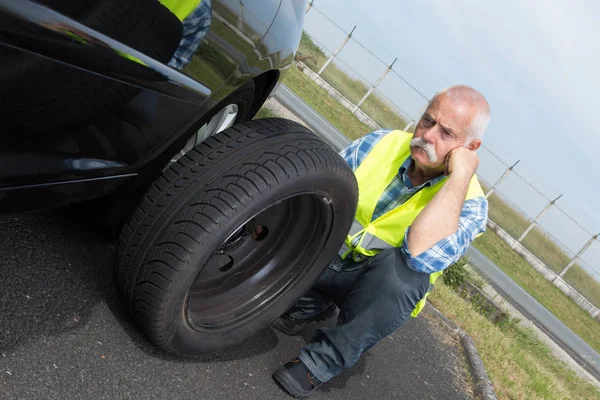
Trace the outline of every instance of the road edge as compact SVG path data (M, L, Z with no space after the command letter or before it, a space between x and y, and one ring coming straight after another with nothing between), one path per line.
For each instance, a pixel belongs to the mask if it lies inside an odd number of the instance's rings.
M483 362L479 354L472 338L455 323L449 319L435 307L428 302L426 308L428 312L434 315L452 331L458 335L461 345L466 356L470 374L473 381L475 395L483 400L497 400L495 390L486 370Z

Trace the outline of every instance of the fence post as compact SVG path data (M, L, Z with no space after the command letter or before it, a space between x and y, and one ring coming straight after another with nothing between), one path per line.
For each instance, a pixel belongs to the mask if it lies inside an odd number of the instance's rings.
M508 168L505 172L491 187L485 195L486 199L487 198L495 191L495 189L514 168L519 162L521 160L517 160L513 165Z
M397 58L396 57L392 63L391 63L377 80L360 100L357 104L352 111L352 113L356 113L362 104L369 96L373 91L381 82L392 69L393 66L397 60Z
M308 11L312 8L314 1L315 0L311 0L309 4L308 3L307 7L305 11L305 14L309 12Z
M551 200L549 204L539 213L533 221L517 240L512 246L513 250L517 245L518 244L522 243L521 242L525 237L537 223L540 218L551 208L551 206L555 204L557 200L561 198L562 194L553 200Z
M351 31L344 40L343 42L333 54L329 58L323 65L319 71L316 73L320 76L326 68L343 48L350 39L356 27L356 24Z
M593 235L590 239L582 248L573 258L564 269L560 272L558 276L563 277L566 273L574 264L579 257L590 247L594 240L596 240L600 235L600 234Z

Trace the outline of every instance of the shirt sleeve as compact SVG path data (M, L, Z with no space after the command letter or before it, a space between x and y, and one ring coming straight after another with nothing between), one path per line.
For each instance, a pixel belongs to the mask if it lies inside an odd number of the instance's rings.
M382 129L377 131L372 132L354 141L339 153L346 161L352 170L355 171L372 149L387 133L391 132L391 130Z
M401 247L401 251L409 267L418 272L431 273L442 271L455 262L464 255L468 247L475 238L480 234L486 231L486 227L488 216L488 202L483 196L478 198L467 200L464 204L460 214L458 230L452 235L441 240L430 248L417 256L413 256L408 249L407 240L410 227L405 231L405 239Z

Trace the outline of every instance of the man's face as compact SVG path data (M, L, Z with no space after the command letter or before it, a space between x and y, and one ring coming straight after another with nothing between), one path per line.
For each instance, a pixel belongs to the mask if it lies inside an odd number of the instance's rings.
M446 157L451 150L465 145L470 126L477 110L473 105L453 99L442 93L428 108L417 125L411 145L411 154L417 165L429 169L444 170ZM481 142L475 139L468 147L472 150L476 150Z

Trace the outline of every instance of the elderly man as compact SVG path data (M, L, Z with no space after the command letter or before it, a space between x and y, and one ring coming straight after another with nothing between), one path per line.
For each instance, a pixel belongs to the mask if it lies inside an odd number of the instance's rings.
M333 328L319 330L314 342L300 350L299 357L285 364L274 373L273 377L290 395L302 398L307 397L318 387L355 363L363 353L400 327L410 315L416 316L425 304L425 299L442 271L461 257L474 238L485 231L487 216L487 203L475 174L479 161L475 151L481 146L481 139L489 121L489 106L482 94L467 86L453 86L434 96L418 123L414 135L400 131L376 131L354 142L341 153L355 173L359 187L359 203L354 223L341 250L313 287L288 311L271 325L287 335L296 335L309 323L331 317L339 306L338 325Z

